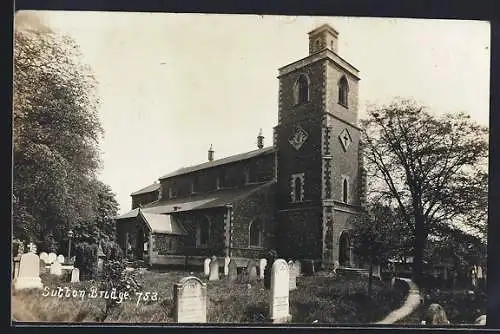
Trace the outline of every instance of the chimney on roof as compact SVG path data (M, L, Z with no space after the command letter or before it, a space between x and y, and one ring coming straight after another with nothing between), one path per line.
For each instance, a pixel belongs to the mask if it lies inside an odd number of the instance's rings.
M264 146L263 142L264 138L264 136L262 134L262 129L260 129L257 139L257 145L259 149L262 149Z
M208 152L208 159L209 161L213 161L214 157L214 151L212 147L212 145L211 145Z

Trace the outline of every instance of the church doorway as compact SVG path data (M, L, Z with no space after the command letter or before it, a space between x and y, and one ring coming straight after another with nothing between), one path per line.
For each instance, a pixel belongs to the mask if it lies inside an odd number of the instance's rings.
M345 231L341 233L339 240L339 264L342 266L349 267L351 264L351 246L350 242L349 233Z

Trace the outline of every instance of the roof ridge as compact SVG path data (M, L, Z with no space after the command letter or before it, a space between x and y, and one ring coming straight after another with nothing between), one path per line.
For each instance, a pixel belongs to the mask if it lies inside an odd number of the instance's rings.
M266 147L232 155L214 160L188 166L177 169L160 177L159 180L190 173L200 170L213 167L220 166L226 164L253 158L258 155L267 153L275 150L275 146ZM252 153L256 153L258 154L246 157L244 156ZM188 171L181 172L186 169ZM235 158L241 157L239 159L235 159ZM230 161L223 161L228 160ZM234 159L236 160L230 160Z

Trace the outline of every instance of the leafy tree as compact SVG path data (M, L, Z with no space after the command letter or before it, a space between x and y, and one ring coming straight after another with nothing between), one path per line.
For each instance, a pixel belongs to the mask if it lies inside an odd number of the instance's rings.
M404 248L407 241L403 236L407 233L405 226L401 224L397 213L390 207L379 204L374 204L368 210L366 214L353 217L351 220L353 249L358 259L365 263L368 263L369 267L368 296L371 296L373 276L373 265L382 263L388 258L398 253L400 249Z
M373 106L368 108L368 118L362 122L364 130L363 139L371 199L376 202L380 201L397 207L403 220L414 232L414 258L413 273L414 279L418 282L422 275L424 250L428 236L445 230L450 226L469 226L479 233L485 231L487 208L487 159L488 153L487 128L476 124L465 113L449 114L439 117L434 116L423 106L411 100L396 99L389 105L379 107Z
M95 242L100 235L112 239L113 228L110 217L116 214L118 206L109 187L96 179L96 173L100 167L98 143L103 133L98 117L97 83L90 70L82 61L82 56L78 46L70 37L59 35L47 29L29 30L16 29L15 34L14 56L13 129L14 172L13 179L13 233L18 238L35 242L48 251L55 251L65 245L69 228L75 229L75 241Z

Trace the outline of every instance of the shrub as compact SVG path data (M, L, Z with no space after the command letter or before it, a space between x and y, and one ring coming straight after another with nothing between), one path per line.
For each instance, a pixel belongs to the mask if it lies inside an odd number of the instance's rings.
M112 241L106 241L102 243L102 249L104 253L106 256L106 260L113 260L122 261L124 256L123 252L119 245L116 242Z
M104 261L103 267L102 280L99 286L101 291L107 291L111 294L109 298L105 300L105 305L98 320L102 322L113 312L121 312L121 305L123 301L122 297L128 292L131 297L133 294L141 289L141 285L137 281L136 272L127 270L123 262L115 260Z
M271 250L267 253L266 258L267 263L264 272L264 285L265 289L270 289L271 281L271 277L272 267L274 262L277 257L277 252L273 250Z
M12 242L12 250L13 250L12 254L14 257L22 254L19 254L19 251L24 248L24 244L21 240L17 239L14 239Z
M92 279L97 276L97 246L84 242L75 245L75 267L79 268L81 276L86 277Z

